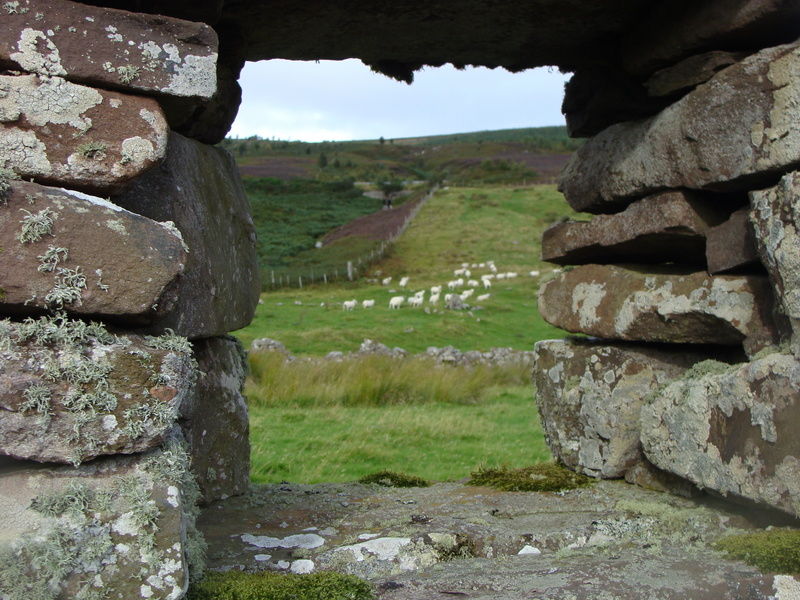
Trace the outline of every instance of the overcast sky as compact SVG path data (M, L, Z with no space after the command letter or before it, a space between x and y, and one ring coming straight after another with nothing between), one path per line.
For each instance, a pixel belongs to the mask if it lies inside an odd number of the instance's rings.
M243 90L243 101L229 137L255 136L309 142L384 138L388 139L512 128L564 125L564 118L560 111L564 83L570 76L544 68L512 74L502 69L470 68L460 72L449 65L441 68L427 68L417 73L413 84L409 85L372 72L358 60L307 62L275 60L246 64L240 79Z

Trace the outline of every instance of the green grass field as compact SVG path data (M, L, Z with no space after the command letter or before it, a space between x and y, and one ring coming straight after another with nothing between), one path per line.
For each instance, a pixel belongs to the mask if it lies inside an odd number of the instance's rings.
M451 188L437 193L398 241L392 252L365 277L352 283L321 285L264 294L252 325L235 333L247 345L258 336L277 339L298 356L320 357L332 351L354 352L366 337L416 354L431 346L453 345L463 351L507 347L530 351L537 340L563 337L565 333L544 323L535 307L540 278L528 275L534 269L545 275L552 267L539 262L541 233L549 224L574 214L552 185L520 188ZM503 374L499 380L475 380L462 389L431 367L389 377L400 367L361 364L352 380L339 367L301 367L298 375L286 367L252 357L253 374L246 388L251 412L252 480L259 482L294 482L347 481L387 468L437 480L464 478L481 465L523 466L549 459L539 426L529 374ZM469 311L449 311L439 307L388 309L389 297L439 285L445 286L462 263L476 264L493 260L500 272L518 272L518 278L494 282L491 289L475 291L492 295ZM410 277L407 289L379 285L380 277ZM342 310L342 301L356 298L360 305L352 312ZM361 309L361 300L376 299L375 308ZM473 277L489 270L475 267ZM456 379L468 380L462 371Z

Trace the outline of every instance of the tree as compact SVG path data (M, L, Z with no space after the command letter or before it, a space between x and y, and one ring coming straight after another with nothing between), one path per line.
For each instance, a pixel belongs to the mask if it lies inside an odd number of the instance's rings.
M320 168L320 169L324 169L328 164L328 161L327 157L325 153L321 153L319 156L318 160L318 164Z
M383 195L383 208L386 209L392 208L392 202L397 193L403 190L404 186L402 182L398 180L393 180L391 181L383 182L378 185Z

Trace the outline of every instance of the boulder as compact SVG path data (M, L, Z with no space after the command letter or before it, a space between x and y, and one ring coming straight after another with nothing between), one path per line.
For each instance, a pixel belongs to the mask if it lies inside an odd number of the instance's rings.
M539 312L548 323L571 332L618 340L683 343L739 344L749 337L771 337L774 326L771 319L772 295L768 279L764 276L710 276L707 272L681 273L665 268L657 272L642 272L611 265L586 265L564 272L541 285L539 295Z
M236 165L230 153L222 149L211 147L172 133L170 137L168 154L164 164L136 180L125 193L113 198L114 202L136 213L158 221L172 221L182 233L188 249L187 263L179 286L177 304L170 313L146 333L163 333L167 328L192 339L218 336L245 326L252 320L260 294L259 271L256 253L256 232L252 221L249 202L244 192Z
M754 267L758 268L759 260L753 226L750 221L750 208L743 208L736 211L724 222L709 229L706 236L706 259L709 273L714 274L749 267Z
M158 103L152 99L78 85L58 77L40 79L35 75L19 76L1 75L0 80L0 121L2 128L0 139L0 166L25 179L34 179L40 183L60 185L100 195L121 189L126 183L162 161L166 152L168 127Z
M545 230L542 241L542 260L564 265L591 263L626 262L676 262L704 265L706 233L710 227L724 220L724 213L701 195L685 191L670 191L649 196L632 204L623 211L613 215L597 215L590 221L557 223Z
M77 468L58 466L37 466L30 463L19 463L0 472L0 553L3 559L4 581L13 586L11 590L0 584L6 598L147 598L151 600L174 600L182 597L188 585L187 555L193 565L201 568L203 539L194 526L196 497L185 454L176 443L141 455L101 459Z
M5 259L0 264L0 309L6 314L26 314L33 310L64 309L70 314L99 316L119 324L138 325L153 323L165 315L175 304L175 287L187 261L180 234L171 223L159 223L127 211L101 198L20 181L9 181L9 189L0 208L0 245Z
M735 53L720 51L713 51L689 57L674 65L656 72L644 83L649 96L672 96L685 93L707 81L717 73L745 57L745 53Z
M180 406L193 384L196 371L189 343L175 336L149 337L111 335L102 325L70 319L60 312L55 316L28 320L16 324L7 320L0 322L0 438L0 454L34 461L78 464L103 455L143 452L162 443L174 426Z
M49 77L58 77L96 87L130 90L140 94L174 96L199 100L211 99L216 89L217 35L209 25L158 15L149 15L110 8L90 7L83 3L60 0L24 0L6 4L0 27L0 63L8 68Z
M598 341L547 340L535 344L535 365L533 370L537 405L546 441L555 459L572 469L590 476L604 478L621 478L633 467L644 460L639 439L639 413L645 397L679 377L695 363L708 358L708 354L695 351L681 351L645 345L611 345Z
M246 400L242 393L249 368L244 348L238 339L227 336L218 338L208 338L195 341L193 345L199 372L203 373L180 407L181 425L201 494L202 502L206 503L244 493L248 490L250 479L250 454L248 409Z
M581 147L574 155L561 174L559 188L575 211L596 213L615 212L634 199L658 190L683 188L721 191L753 189L760 181L774 180L776 175L800 166L800 130L795 126L798 117L797 98L800 94L800 42L760 51L724 70L655 116L645 120L622 123L608 128Z
M751 217L761 262L766 266L781 311L789 321L791 330L792 348L796 355L800 355L800 233L798 229L800 223L800 173L794 172L783 177L776 187L750 193L752 210Z
M745 364L732 366L713 362L699 364L682 379L671 383L652 397L641 410L641 426L643 449L650 461L658 467L691 481L702 488L754 501L800 516L800 441L796 426L800 413L800 363L794 356L774 353Z

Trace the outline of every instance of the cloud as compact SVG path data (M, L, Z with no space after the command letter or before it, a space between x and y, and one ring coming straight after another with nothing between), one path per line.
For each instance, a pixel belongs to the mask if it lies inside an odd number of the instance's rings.
M256 135L260 137L308 141L398 138L498 129L565 124L559 108L567 75L539 68L514 75L501 69L471 68L459 71L450 66L418 72L411 86L374 73L358 60L307 62L275 60L247 64L240 79L243 90L243 101L230 135L241 137Z

